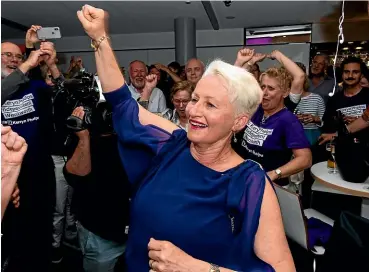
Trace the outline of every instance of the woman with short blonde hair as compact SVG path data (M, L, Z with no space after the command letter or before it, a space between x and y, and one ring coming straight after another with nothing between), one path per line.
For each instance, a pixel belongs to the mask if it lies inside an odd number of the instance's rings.
M189 124L187 132L169 121L144 109L132 98L129 90L120 72L109 40L100 38L106 34L104 11L90 6L84 6L82 11L77 12L83 26L92 39L101 41L95 54L98 73L106 99L112 104L114 128L119 139L119 151L129 179L134 188L130 214L130 227L125 256L127 271L179 271L276 271L291 272L295 270L284 232L281 216L276 196L261 167L251 160L245 161L231 148L231 139L234 134L244 128L261 101L262 93L255 78L245 70L220 61L215 61L211 63L197 85L186 108ZM151 75L146 78L147 87L155 86L155 80Z

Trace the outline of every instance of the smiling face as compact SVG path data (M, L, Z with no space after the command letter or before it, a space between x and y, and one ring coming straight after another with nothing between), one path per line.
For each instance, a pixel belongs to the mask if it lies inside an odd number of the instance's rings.
M233 131L237 130L236 126L239 124L239 120L243 117L236 117L235 109L230 100L225 80L219 76L209 75L201 79L198 83L195 90L192 94L192 100L187 104L186 113L189 120L188 136L189 140L196 144L213 144L220 140L231 136ZM247 120L242 119L245 125Z
M130 79L132 83L133 86L137 89L143 89L145 85L145 79L147 75L147 68L144 63L143 63L139 61L134 61L136 62L131 63L130 68Z
M20 49L17 45L7 42L5 42L1 44L1 53L2 73L2 77L6 77L7 76L15 70L22 62L23 57L22 53Z

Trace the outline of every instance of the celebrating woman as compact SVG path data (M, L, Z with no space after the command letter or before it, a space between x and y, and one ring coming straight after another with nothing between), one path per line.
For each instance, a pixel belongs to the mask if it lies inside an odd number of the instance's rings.
M302 91L305 78L304 72L291 60L279 51L274 51L267 57L278 60L283 66L279 68L270 68L260 75L260 84L263 91L263 98L260 106L252 117L245 130L238 134L234 146L236 150L242 157L254 160L260 163L267 172L270 179L281 186L288 186L289 182L288 177L310 167L311 163L311 153L309 147L309 143L305 137L303 128L297 117L286 108L284 102L285 98L289 95L289 92L298 93ZM242 49L238 54L235 65L241 66L240 63L252 57L252 50L246 49Z
M127 170L128 176L135 189L131 207L130 230L125 257L128 271L164 271L168 272L181 271L295 271L293 262L285 236L277 200L271 185L265 178L265 174L258 164L251 161L245 161L233 151L230 144L233 134L242 129L258 106L261 100L261 90L253 76L243 70L220 61L216 61L211 64L198 84L186 109L190 125L187 133L169 121L145 110L132 98L123 78L108 39L105 21L107 17L104 11L85 5L77 14L86 32L91 38L94 45L97 69L106 98L113 106L113 118L116 132L119 138L121 159ZM146 84L154 84L151 80Z

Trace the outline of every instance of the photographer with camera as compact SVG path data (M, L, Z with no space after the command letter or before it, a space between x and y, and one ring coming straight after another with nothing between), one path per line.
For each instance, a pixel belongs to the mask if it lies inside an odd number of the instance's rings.
M73 207L76 213L78 236L83 257L83 265L84 271L105 272L113 271L118 258L124 253L126 237L125 231L129 218L129 201L130 189L126 174L120 162L117 145L117 137L112 128L112 110L108 102L101 102L91 111L91 125L85 124L85 112L83 107L77 107L72 114L78 120L82 127L76 134L78 138L78 143L72 156L67 162L64 171L65 178L74 189Z

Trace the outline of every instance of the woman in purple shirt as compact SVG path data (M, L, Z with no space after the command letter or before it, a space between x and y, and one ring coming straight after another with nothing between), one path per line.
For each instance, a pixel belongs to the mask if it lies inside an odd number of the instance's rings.
M268 57L276 60L283 65L279 68L270 68L260 75L260 84L263 91L263 98L260 106L249 122L244 130L238 134L239 138L236 144L233 145L238 153L244 158L251 159L261 164L263 168L267 171L271 180L282 186L287 186L289 183L288 177L301 171L311 166L311 157L310 146L305 136L303 128L296 116L285 107L284 100L290 93L299 93L303 88L305 78L305 74L299 67L299 66L280 52L275 49Z
M234 133L242 129L260 102L262 94L257 82L250 74L241 69L217 60L211 64L198 84L186 109L189 120L188 134L171 122L149 112L140 106L131 96L117 63L105 29L105 11L85 5L77 14L85 30L95 44L97 69L106 98L113 106L113 118L115 129L119 139L119 151L129 179L136 189L132 199L130 227L125 257L128 271L141 272L153 271L157 272L192 271L196 272L263 271L295 271L292 258L286 240L277 200L271 184L265 179L265 173L256 162L242 160L231 148L231 139ZM145 88L152 88L156 83L156 75L151 75L146 78Z

